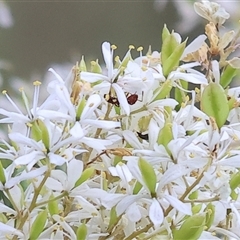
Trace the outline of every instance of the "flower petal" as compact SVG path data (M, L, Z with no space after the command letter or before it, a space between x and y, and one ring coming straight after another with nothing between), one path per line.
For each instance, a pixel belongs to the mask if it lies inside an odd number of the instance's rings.
M112 86L114 89L117 95L117 98L119 102L121 107L122 107L128 117L129 113L130 115L130 107L127 101L126 95L124 94L123 90L118 84L114 83L113 82Z
M162 207L161 207L159 202L154 198L151 205L150 204L149 211L149 217L151 221L152 221L155 226L162 224L162 223L164 219L164 217Z

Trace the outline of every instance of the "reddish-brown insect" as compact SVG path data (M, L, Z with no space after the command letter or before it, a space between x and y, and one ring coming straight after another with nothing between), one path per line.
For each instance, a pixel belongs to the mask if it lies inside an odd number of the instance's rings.
M138 100L138 96L135 92L135 94L131 94L128 96L127 97L127 101L129 105L131 105L135 104Z

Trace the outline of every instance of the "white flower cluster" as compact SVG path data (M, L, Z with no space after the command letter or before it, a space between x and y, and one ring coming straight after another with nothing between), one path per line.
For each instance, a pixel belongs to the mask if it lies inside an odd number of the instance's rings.
M240 170L240 110L240 88L228 88L239 67L239 58L230 58L230 54L238 47L237 41L239 33L231 31L221 35L219 29L229 15L218 4L204 1L195 5L196 12L207 19L206 34L199 36L188 47L179 34L169 31L166 26L163 28L161 53L149 50L145 57L142 53L142 47L138 48L140 55L136 60L130 55L134 47L130 46L124 58L114 57L115 46L107 42L102 43L102 50L106 68L102 69L97 61L91 62L91 69L88 70L83 59L74 66L68 77L64 80L52 68L53 79L48 85L47 90L49 95L43 103L39 105L40 81L34 82L34 94L32 105L22 88L21 91L25 114L4 90L3 92L15 110L10 112L0 107L1 124L8 123L8 140L2 138L0 148L0 239L87 239L91 240L118 239L240 239Z

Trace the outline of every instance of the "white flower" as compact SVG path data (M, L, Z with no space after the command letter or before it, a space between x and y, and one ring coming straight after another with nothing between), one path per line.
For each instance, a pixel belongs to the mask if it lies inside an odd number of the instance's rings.
M130 61L129 61L124 73L122 77L121 73L122 69L122 64L117 69L113 67L113 50L108 42L104 42L102 45L102 50L107 70L107 74L105 75L97 73L81 72L81 79L93 83L91 82L103 81L95 86L94 86L93 90L101 90L102 93L108 93L110 90L110 88L113 88L115 92L120 105L127 115L131 114L130 113L130 107L127 101L126 93L133 90L137 92L141 92L140 91L144 85L143 79L147 79L149 82L153 79L145 76L151 73L142 71L138 65ZM122 62L126 61L125 59L129 58L129 52L128 52Z
M210 2L207 0L205 0L201 2L195 2L194 4L194 8L197 14L206 19L210 22L212 22L216 25L220 25L220 26L228 19L230 15L226 12L224 8L219 5L218 3L214 2Z

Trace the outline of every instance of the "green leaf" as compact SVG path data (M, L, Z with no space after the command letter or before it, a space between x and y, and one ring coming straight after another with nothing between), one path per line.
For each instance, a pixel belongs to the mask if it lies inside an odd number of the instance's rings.
M172 127L172 123L165 123L164 127L160 130L158 136L157 142L160 146L162 144L166 149L169 154L171 154L171 153L167 146L169 142L173 139Z
M76 120L79 121L81 117L81 115L86 104L86 100L85 97L83 97L80 102L77 108L76 113Z
M108 228L109 229L113 228L111 227L113 226L117 223L119 219L118 218L116 211L116 207L112 207L111 211L110 212L110 218Z
M240 172L238 172L234 174L231 176L231 179L229 183L230 184L230 188L233 190L235 190L240 184Z
M122 161L122 156L116 156L118 155L114 156L113 162L113 166L115 166L120 162Z
M59 213L58 202L57 200L52 200L54 199L54 195L52 194L49 199L48 205L48 209L51 216L55 215L53 214L57 214Z
M201 104L202 111L206 113L209 117L213 117L215 120L219 129L220 128L225 124L229 113L229 107L227 98L226 94L224 90L220 84L214 83L212 82L205 88L202 95Z
M39 127L41 131L41 139L44 145L48 152L50 149L50 140L48 130L46 126L42 120L38 119L36 120Z
M85 169L80 177L76 182L74 188L78 187L80 185L87 180L95 173L95 169L91 167L90 167L86 169Z
M185 220L180 228L181 229L175 230L177 229L173 229L173 239L176 240L198 240L202 233L204 229L205 223L205 216L203 215L195 215L191 216Z
M154 100L152 102L163 99L171 94L170 93L170 92L172 88L172 82L170 80L166 80L165 82L154 91L154 95L153 98Z
M0 159L0 181L3 185L7 182L6 181L4 170Z
M138 165L140 170L142 174L143 180L146 185L148 188L153 198L154 197L156 196L156 191L155 193L156 187L157 178L153 168L152 165L142 158L140 158L138 162Z
M186 41L184 41L184 42L180 44L176 47L172 53L165 61L166 62L162 62L163 68L163 74L166 78L168 76L170 72L174 70L179 66L179 62L184 50L186 45Z
M142 184L138 181L137 180L133 189L133 193L134 195L138 194L138 193L142 188Z
M238 198L238 193L235 192L235 190L232 190L230 195L232 199L233 200L237 200Z
M87 236L87 227L85 223L81 224L78 228L76 233L77 239L78 240L85 240Z
M30 235L29 239L31 240L35 240L38 239L39 236L42 232L46 223L47 219L47 210L43 210L45 211L40 212L37 216L32 225L30 231Z
M42 137L42 133L40 128L37 122L38 121L34 121L32 124L31 129L31 136L34 140L39 141L40 141Z
M220 82L220 83L223 88L227 88L225 87L229 86L232 81L234 77L237 73L237 69L232 67L231 65L227 65L227 66L224 70L221 75Z
M211 203L209 203L206 208L205 210L206 212L206 221L205 225L207 228L208 230L212 225L214 220L215 214L215 206Z
M162 31L162 43L166 41L166 39L170 34L170 33L165 23Z

